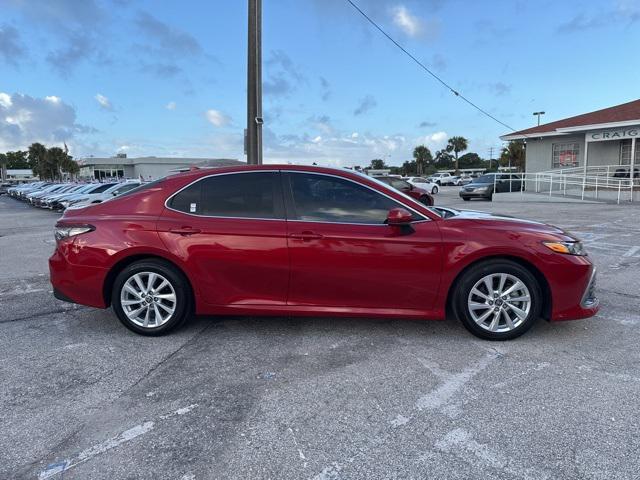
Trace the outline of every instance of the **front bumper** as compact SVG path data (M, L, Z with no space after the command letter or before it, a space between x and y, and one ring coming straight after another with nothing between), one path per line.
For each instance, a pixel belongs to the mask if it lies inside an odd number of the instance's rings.
M462 198L489 198L492 192L488 191L478 192L461 190L458 195Z
M551 320L554 321L577 320L591 317L597 314L600 308L599 300L596 294L596 283L597 271L595 267L592 267L586 285L581 293L580 302L576 305L566 306L560 309L554 309ZM559 301L561 299L555 299Z

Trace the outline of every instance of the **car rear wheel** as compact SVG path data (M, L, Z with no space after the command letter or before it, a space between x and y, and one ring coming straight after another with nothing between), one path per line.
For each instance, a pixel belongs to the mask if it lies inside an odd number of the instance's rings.
M433 194L437 194L439 190L437 186L433 186L431 192Z
M187 281L183 274L170 264L160 260L144 260L134 263L125 268L115 279L112 296L113 309L121 322L129 329L139 334L153 336L165 334L183 324L189 315L191 310L190 293Z
M462 197L464 201L470 201L470 198L468 197Z
M419 200L420 202L421 203L427 206L432 206L434 202L433 201L432 197L431 197L427 195L422 195Z
M466 272L457 286L454 304L455 313L469 331L480 338L492 340L507 340L515 338L526 332L540 316L542 304L542 294L537 280L527 269L516 263L506 260L484 262L477 265Z

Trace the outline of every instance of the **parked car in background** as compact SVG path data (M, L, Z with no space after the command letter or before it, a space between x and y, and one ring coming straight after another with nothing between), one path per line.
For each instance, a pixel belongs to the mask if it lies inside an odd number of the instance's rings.
M522 177L516 174L491 173L483 175L479 178L461 188L458 195L467 202L473 198L480 198L492 201L494 193L514 191L520 191L522 187Z
M618 168L616 169L614 174L613 175L614 178L630 178L631 176L630 167L626 168ZM640 169L636 168L634 168L634 172L633 177L636 178L640 178Z
M438 185L455 185L456 177L447 172L444 173L440 172L432 175L428 178L428 180Z
M50 193L40 196L35 200L33 204L40 207L46 208L51 199L59 197L73 191L78 188L78 184L69 183L71 184L62 185L62 187Z
M25 183L21 185L17 185L12 187L8 189L8 195L17 198L21 198L23 193L37 189L41 186L45 185L45 182L32 182L28 183Z
M88 200L112 187L118 183L110 182L112 183L98 183L90 184L89 187L78 192L65 196L58 200L59 208L65 209L72 205Z
M453 183L457 186L460 186L468 184L472 182L474 180L468 175L460 175L462 176L455 177L455 182Z
M434 205L434 199L429 192L419 187L415 186L399 177L385 176L376 176L375 179L398 190L403 193L428 206Z
M438 185L430 181L426 178L422 177L407 177L402 179L413 185L426 191L431 193L432 195L438 193L439 189Z
M91 205L104 202L140 186L143 183L139 180L128 180L114 185L100 193L87 194L84 199L73 203L68 208L84 208Z
M52 184L40 189L36 190L26 194L25 197L28 202L32 205L36 205L40 198L45 196L62 190L66 186L63 184Z
M7 194L10 187L14 186L10 183L1 183L0 186L0 195L5 194Z
M53 293L59 299L99 308L112 307L124 326L143 335L162 335L182 325L191 315L280 315L444 319L450 310L470 332L484 339L507 340L523 334L541 317L552 321L585 318L597 314L599 304L595 292L595 269L579 240L561 229L540 223L452 209L431 209L372 177L345 170L294 165L264 165L195 170L167 177L86 209L68 209L55 227L56 248L49 261Z

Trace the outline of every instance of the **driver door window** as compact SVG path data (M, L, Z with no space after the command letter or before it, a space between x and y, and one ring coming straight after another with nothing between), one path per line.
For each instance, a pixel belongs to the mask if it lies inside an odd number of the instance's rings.
M310 222L321 222L380 225L385 223L389 210L396 208L406 208L401 204L373 190L346 179L325 175L290 172L288 176L292 195L292 206L291 219Z

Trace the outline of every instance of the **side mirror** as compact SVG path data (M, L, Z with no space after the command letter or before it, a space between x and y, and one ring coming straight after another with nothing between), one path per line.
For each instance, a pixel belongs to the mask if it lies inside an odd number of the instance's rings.
M389 211L387 217L387 224L391 226L400 226L409 225L413 219L412 213L403 208L394 208Z

